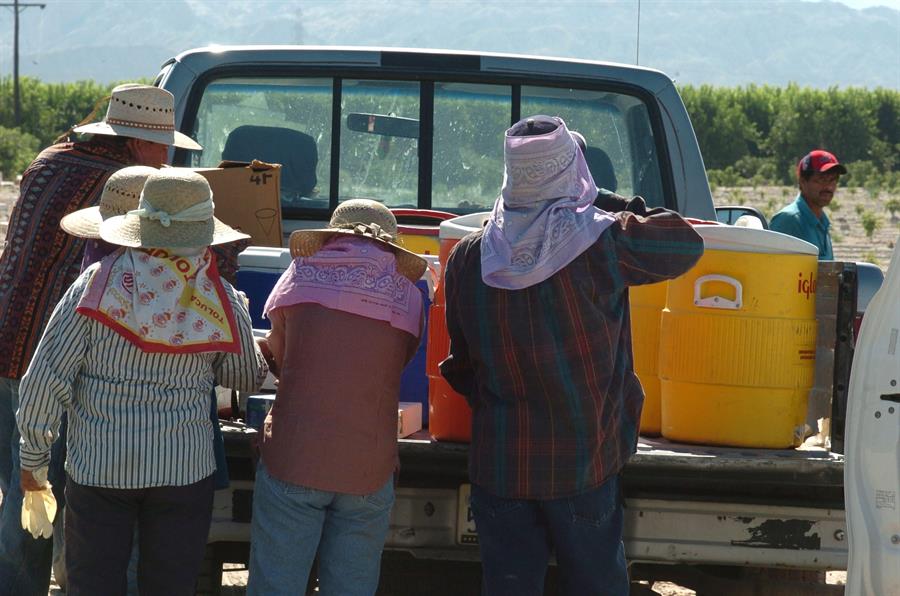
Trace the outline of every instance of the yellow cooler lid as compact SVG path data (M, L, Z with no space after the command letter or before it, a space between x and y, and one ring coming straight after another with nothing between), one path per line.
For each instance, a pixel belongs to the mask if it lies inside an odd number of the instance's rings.
M441 222L439 228L439 239L460 239L472 232L482 228L487 220L490 216L490 212L478 212L457 217L447 220Z
M815 245L789 235L774 231L727 225L699 224L693 227L703 238L705 249L774 254L798 254L818 256L819 250Z

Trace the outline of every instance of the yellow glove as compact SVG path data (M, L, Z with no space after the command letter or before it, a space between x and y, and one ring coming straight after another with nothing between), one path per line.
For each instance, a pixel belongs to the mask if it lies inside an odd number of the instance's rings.
M57 510L57 503L52 491L52 486L47 480L47 467L43 467L34 471L33 476L44 487L37 491L24 491L21 516L22 527L32 535L35 539L39 537L51 538L53 530L53 523Z

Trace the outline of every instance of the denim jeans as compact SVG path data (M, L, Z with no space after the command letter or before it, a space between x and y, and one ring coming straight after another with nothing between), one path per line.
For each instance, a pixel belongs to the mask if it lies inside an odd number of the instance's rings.
M597 596L628 596L629 584L622 540L623 513L618 476L613 476L599 487L573 497L547 500L506 499L493 495L473 484L470 502L478 533L483 570L483 596L539 596L543 593L545 576L551 553L556 555L562 594L573 596L589 594Z
M21 527L21 510L23 495L20 484L19 442L20 435L15 424L15 413L18 408L18 380L0 377L0 442L6 449L0 449L0 456L8 457L8 462L0 464L0 470L6 474L2 506L0 506L0 596L46 596L49 586L53 552L53 539L34 538ZM65 485L64 461L65 457L65 422L60 429L61 437L53 444L48 475L58 506L55 531L61 531L60 521L65 507L64 489Z
M292 596L298 593L298 586L306 586L317 549L319 554L318 573L320 595L373 596L378 586L381 556L389 525L390 512L394 499L393 477L376 492L362 496L323 491L284 482L269 476L261 460L257 467L253 506L250 562L247 596Z

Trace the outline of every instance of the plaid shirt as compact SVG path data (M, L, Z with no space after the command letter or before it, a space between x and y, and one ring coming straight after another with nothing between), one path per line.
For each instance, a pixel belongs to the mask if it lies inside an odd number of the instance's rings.
M13 208L9 221L5 247L0 258L0 377L18 379L23 376L53 309L80 272L84 240L65 233L59 226L60 219L70 212L97 204L105 182L112 173L128 164L131 158L125 147L97 136L86 142L56 144L44 150L23 174L19 198Z
M633 371L628 287L674 278L690 269L704 252L702 238L676 213L659 208L648 211L641 197L628 202L618 195L605 195L601 207L617 213L615 224L602 233L598 241L562 270L537 285L514 291L491 288L481 281L481 231L466 236L452 251L446 267L447 324L451 342L450 355L441 365L442 374L454 388L466 397L473 410L472 440L469 451L470 480L494 494L509 498L550 499L575 495L596 487L620 470L635 450L644 391Z

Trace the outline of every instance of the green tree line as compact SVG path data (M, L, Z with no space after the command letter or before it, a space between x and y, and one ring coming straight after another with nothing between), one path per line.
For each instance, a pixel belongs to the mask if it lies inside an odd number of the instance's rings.
M900 91L879 88L874 90L856 88L820 90L790 85L786 87L756 86L720 88L705 86L683 86L679 89L692 121L700 145L711 183L726 186L742 184L794 184L797 160L811 149L822 148L834 152L851 171L846 180L849 184L871 188L900 188Z
M778 87L753 85L733 88L704 86L681 86L679 90L692 120L712 185L732 186L743 184L793 184L796 161L810 149L819 147L832 151L852 169L847 183L870 188L900 189L900 91L887 89L833 88L823 90L796 86ZM12 77L0 78L0 172L8 179L21 172L39 151L87 115L99 99L106 96L115 84L106 85L91 81L68 83L46 83L28 76L20 80L22 125L15 127ZM96 118L102 117L105 106L101 106Z
M15 126L13 79L8 76L0 79L0 172L6 180L22 172L41 149L53 143L56 138L89 114L97 101L107 96L117 83L103 84L92 81L81 81L69 83L47 83L31 77L20 78L21 126ZM105 112L105 104L100 109L97 118L102 118Z

